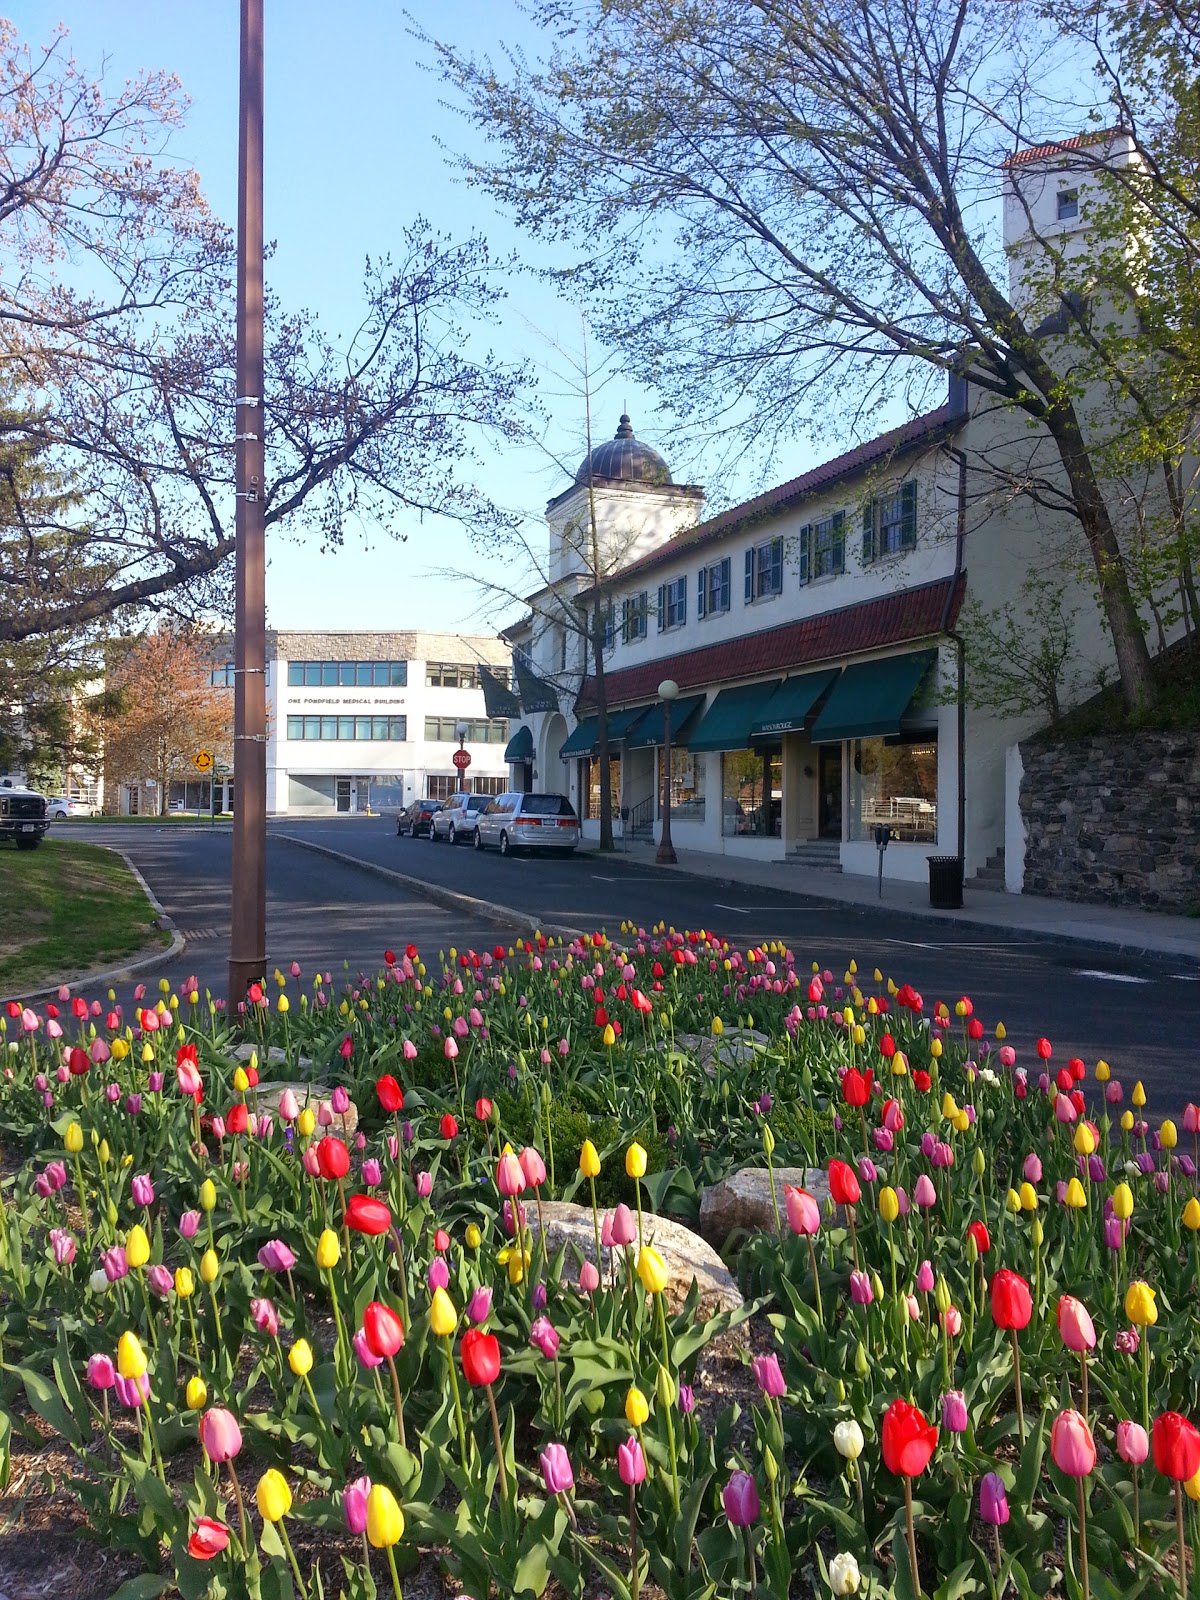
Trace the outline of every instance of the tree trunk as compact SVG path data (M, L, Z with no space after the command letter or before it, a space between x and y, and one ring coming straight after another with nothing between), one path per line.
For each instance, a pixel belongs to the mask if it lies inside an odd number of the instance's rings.
M599 796L600 800L600 849L610 851L614 848L607 726L607 704L604 659L603 594L597 583L593 591L593 604L591 618L591 631L597 717L597 759L600 770Z

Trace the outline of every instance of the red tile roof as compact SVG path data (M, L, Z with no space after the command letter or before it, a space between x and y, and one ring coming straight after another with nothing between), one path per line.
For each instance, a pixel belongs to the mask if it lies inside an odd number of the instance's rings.
M1125 134L1126 130L1118 127L1087 133L1049 142L1017 152L1004 160L1001 167L1009 169L1110 141Z
M930 637L955 624L965 589L965 574L955 582L946 578L674 656L665 656L606 674L606 700L610 709L656 698L658 684L668 671L683 691L723 685ZM587 678L581 687L578 702L583 707L594 702L594 679Z
M945 404L745 502L681 532L659 548L613 573L612 585L624 587L628 580L789 508L836 484L843 478L922 445L933 443L952 432L958 420Z

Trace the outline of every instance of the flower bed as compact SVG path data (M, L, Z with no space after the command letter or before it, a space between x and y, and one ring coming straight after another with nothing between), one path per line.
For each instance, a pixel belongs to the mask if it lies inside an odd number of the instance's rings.
M1047 1040L1026 1063L960 999L947 1007L882 978L809 973L781 946L739 951L707 934L623 928L617 941L536 942L424 961L412 946L354 985L281 973L233 1017L188 985L132 1012L63 992L56 1006L8 1009L2 1118L10 1165L0 1237L3 1432L52 1428L77 1459L71 1486L98 1538L136 1555L184 1596L399 1592L424 1549L476 1600L489 1593L717 1596L752 1594L1000 1595L1184 1593L1200 1488L1200 1436L1184 1416L1196 1404L1200 1202L1194 1197L1197 1117L1150 1129L1139 1085L1126 1094L1105 1063L1057 1062ZM656 1213L695 1222L703 1186L746 1164L809 1168L829 1197L772 1181L767 1227L728 1242L747 1303L702 1316L697 1291L680 1298L655 1243ZM547 1250L538 1220L549 1199L582 1205L584 1248ZM740 1349L750 1366L741 1405L713 1391L714 1352Z

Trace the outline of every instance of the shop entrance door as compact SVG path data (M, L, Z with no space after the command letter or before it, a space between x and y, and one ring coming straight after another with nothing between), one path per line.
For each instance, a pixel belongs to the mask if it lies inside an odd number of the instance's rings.
M842 744L819 746L819 838L842 840Z
M351 780L347 778L337 778L336 789L336 812L341 813L349 813L351 809Z

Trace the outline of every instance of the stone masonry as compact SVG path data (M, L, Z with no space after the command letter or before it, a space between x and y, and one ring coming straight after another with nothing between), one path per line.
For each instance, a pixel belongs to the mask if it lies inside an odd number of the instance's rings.
M1058 743L1041 741L1022 746L1021 816L1026 832L1024 892L1090 902L1131 905L1182 913L1200 913L1200 735L1190 732L1129 734Z

